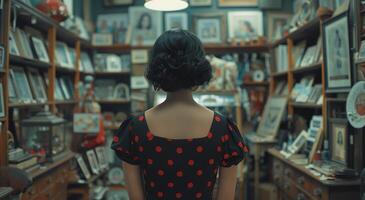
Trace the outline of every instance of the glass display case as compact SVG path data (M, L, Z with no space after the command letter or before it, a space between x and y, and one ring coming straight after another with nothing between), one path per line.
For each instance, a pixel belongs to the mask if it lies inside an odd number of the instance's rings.
M21 137L20 138L22 148L28 152L42 157L45 157L47 161L53 161L55 156L63 152L66 148L65 142L66 124L65 120L47 111L35 114L36 115L22 121L21 125L22 125Z

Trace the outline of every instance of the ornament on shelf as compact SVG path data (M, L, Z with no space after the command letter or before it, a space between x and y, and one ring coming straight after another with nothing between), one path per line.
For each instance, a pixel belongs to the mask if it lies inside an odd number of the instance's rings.
M61 22L65 20L69 17L69 14L66 6L62 1L58 0L44 0L36 6L37 8L38 9L46 14L58 22Z

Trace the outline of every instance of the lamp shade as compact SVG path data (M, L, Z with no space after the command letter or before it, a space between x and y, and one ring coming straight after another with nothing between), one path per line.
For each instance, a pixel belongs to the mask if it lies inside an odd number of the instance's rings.
M173 11L182 10L188 7L188 3L186 1L182 0L146 0L144 6L149 9L159 11Z

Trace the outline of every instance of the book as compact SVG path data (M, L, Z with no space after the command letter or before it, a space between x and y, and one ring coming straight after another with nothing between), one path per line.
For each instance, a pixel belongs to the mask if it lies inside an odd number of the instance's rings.
M31 167L37 164L37 157L35 156L29 155L30 157L23 158L22 161L18 161L14 162L15 161L9 161L9 166L19 168L17 169L21 169L23 170Z

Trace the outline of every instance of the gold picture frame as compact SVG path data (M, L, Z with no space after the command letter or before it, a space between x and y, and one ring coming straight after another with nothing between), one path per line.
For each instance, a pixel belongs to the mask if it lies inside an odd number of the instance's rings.
M222 13L213 13L211 14L194 14L192 18L193 18L193 32L201 39L202 43L207 44L221 44L225 42L226 42L226 16Z
M253 7L258 6L258 0L219 0L218 2L219 7L242 7L240 6L249 7Z

